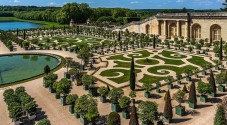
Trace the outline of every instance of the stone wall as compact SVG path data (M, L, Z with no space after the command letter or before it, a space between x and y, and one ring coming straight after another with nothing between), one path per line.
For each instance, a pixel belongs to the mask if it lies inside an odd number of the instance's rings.
M182 21L184 22L179 24L181 25L180 26L179 31L182 36L187 36L187 32L186 25L185 26L186 21L187 13L171 14L165 14L161 13L163 14L158 14L155 16L142 21L137 22L133 22L124 26L121 28L119 29L124 31L127 29L131 32L142 33L146 33L146 25L149 25L150 27L149 33L147 34L152 34L161 35L159 34L163 31L158 31L162 29L161 26L161 22L159 25L159 21L162 22L163 20L167 20L168 24L167 23L167 28L171 22ZM192 36L192 28L193 24L199 24L201 27L201 38L203 39L208 38L210 41L211 35L211 26L215 24L219 25L221 28L221 37L225 40L227 41L227 13L191 13L191 24L190 31L191 35L189 36ZM181 24L183 24L184 28L183 29ZM166 38L166 36L162 37L160 38ZM168 30L167 33L166 35L168 35ZM181 30L186 29L183 31Z

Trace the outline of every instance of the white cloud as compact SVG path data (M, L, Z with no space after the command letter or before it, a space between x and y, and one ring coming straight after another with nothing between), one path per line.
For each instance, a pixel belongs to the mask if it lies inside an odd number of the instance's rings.
M177 3L181 3L185 1L183 0L176 0Z
M54 2L50 2L51 7L52 6L57 4Z
M138 4L143 2L135 1L131 1L130 4Z

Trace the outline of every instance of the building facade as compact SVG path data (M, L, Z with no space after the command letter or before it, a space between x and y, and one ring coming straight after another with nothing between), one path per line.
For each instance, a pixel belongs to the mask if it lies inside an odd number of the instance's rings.
M222 38L224 39L222 40L227 40L227 13L223 12L194 12L190 13L159 13L156 15L142 21L130 23L119 28L119 30L125 31L126 29L132 32L150 34L154 34L159 35L161 39L180 37L184 38L185 39L189 38L191 39L195 38L196 39L207 39L212 42L212 41L216 41L221 39Z

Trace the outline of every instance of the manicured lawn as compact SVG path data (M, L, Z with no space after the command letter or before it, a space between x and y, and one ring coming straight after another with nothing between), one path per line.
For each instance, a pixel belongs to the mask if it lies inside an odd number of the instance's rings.
M5 22L14 21L18 21L31 22L35 23L44 24L41 28L45 28L43 27L48 28L52 28L54 24L55 27L60 27L67 26L69 25L63 25L58 23L52 22L43 21L31 20L27 20L19 19L15 17L0 17L0 22Z
M122 56L124 55L114 55L116 56L112 56L107 59L110 60L118 60L131 61L131 59L130 58L126 58Z
M180 59L188 57L187 56L179 54L180 53L174 52L164 50L159 54L162 54L164 57L171 58L175 59L174 58L176 59ZM170 56L173 54L179 55L179 57L177 56Z
M150 54L154 54L149 52L146 50L142 50L144 51L132 52L136 54L131 54L127 55L130 57L134 56L134 58L145 58L150 56ZM137 55L137 53L139 54L143 54L141 56Z
M139 82L144 83L155 83L162 80L166 79L166 77L160 77L152 76L144 74L143 78L140 80L139 81Z
M163 66L158 66L152 67L148 69L148 72L156 74L165 75L169 73L168 71L162 72L164 73L157 72L157 70L161 70L161 69L165 70L165 69L174 71L175 72L177 73L175 74L180 74L184 73L189 70L193 70L197 68L196 67L189 65L182 67L168 66L161 65Z
M201 67L205 65L209 65L207 64L211 65L211 63L206 61L205 61L203 57L196 56L192 56L192 58L191 59L187 59L187 61L193 64L197 65Z
M159 61L152 59L148 59L150 58L146 59L142 59L136 60L136 63L144 65L155 65L159 63Z
M166 64L179 65L185 64L183 61L179 60L167 59L160 57L157 55L156 54L153 58L159 59L164 61L165 63Z
M117 64L117 65L113 67L117 67L130 68L131 66L131 62L123 62L119 61L115 61L113 62ZM135 65L135 68L143 68L143 66L139 66Z
M130 77L130 70L118 69L109 69L111 70L106 70L101 73L100 75L106 77L111 77L118 76L118 73L116 72L120 72L124 74L123 76L115 78L110 78L108 79L114 82L119 84L129 81ZM136 70L137 73L141 72L141 70Z

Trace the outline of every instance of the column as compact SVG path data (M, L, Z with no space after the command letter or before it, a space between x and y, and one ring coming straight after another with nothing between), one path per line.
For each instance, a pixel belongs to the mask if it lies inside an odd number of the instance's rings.
M181 36L180 31L180 22L181 21L177 20L177 37L180 37Z
M168 36L167 29L167 22L168 21L164 20L164 34L163 34L166 40L167 34Z
M188 29L189 31L188 26L189 25L187 21L185 23L185 36L186 40L189 36L188 35Z
M160 20L158 20L158 35L161 35L161 31Z

